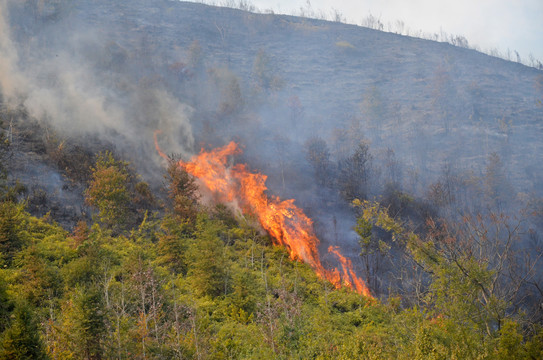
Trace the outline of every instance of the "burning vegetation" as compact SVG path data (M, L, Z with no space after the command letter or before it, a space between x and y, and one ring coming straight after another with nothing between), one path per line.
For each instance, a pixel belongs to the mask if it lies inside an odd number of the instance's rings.
M345 286L371 298L370 292L364 281L357 276L350 261L341 254L338 247L329 247L328 251L336 256L342 268L325 269L319 255L319 240L314 232L312 220L299 208L294 203L295 199L283 200L266 194L267 188L265 184L267 178L264 174L250 172L245 164L230 165L229 160L230 156L241 153L240 146L233 141L223 147L209 151L202 150L199 155L195 156L188 162L180 160L178 165L200 180L204 186L214 194L219 202L234 204L240 208L244 214L255 217L264 230L270 235L276 245L284 246L288 249L291 259L303 261L311 266L320 278L330 281L338 288ZM155 143L158 151L164 158L165 155L158 145L155 132Z

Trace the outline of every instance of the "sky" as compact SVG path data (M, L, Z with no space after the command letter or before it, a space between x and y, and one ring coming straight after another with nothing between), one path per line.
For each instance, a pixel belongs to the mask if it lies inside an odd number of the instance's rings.
M527 61L530 55L543 62L543 0L310 0L310 5L314 12L321 11L328 15L335 9L345 17L348 23L359 24L370 13L381 20L386 29L387 22L393 24L398 20L402 20L412 33L419 30L429 33L438 33L442 30L449 34L465 36L470 43L489 53L490 49L497 49L504 55L509 49L513 55L514 50L518 51L523 60ZM299 14L301 8L308 9L308 0L249 0L248 2L263 11L271 9L276 13Z

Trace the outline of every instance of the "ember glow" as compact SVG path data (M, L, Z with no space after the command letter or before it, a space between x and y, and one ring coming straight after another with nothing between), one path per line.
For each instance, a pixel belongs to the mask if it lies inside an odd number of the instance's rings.
M318 276L333 283L336 288L346 286L366 296L371 297L370 292L363 280L357 277L353 269L351 261L343 256L337 247L330 247L328 251L336 256L341 265L341 271L336 268L331 270L325 269L320 259L318 249L319 241L314 233L312 220L299 208L294 203L294 199L282 200L277 197L266 195L266 175L250 172L244 164L229 165L229 160L232 155L242 153L235 141L225 146L209 151L202 150L200 154L192 158L189 162L179 161L179 166L183 167L186 171L200 180L217 198L221 202L236 202L245 214L250 214L255 216L264 230L268 232L275 244L284 246L288 249L291 258L302 261L310 265ZM160 149L155 135L155 142L159 155L166 157Z

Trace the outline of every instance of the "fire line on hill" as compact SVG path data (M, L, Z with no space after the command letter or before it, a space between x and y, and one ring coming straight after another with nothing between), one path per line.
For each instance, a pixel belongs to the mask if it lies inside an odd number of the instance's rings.
M319 240L314 232L312 220L299 208L294 203L294 199L282 200L278 197L266 195L266 175L249 171L246 164L230 165L228 160L231 156L242 153L239 147L234 141L224 146L208 151L202 149L200 153L187 162L180 160L178 165L182 167L190 174L197 178L222 202L237 202L243 212L255 216L264 230L270 235L275 244L285 246L288 250L291 258L302 261L310 265L320 278L328 280L337 288L345 286L367 297L372 297L370 292L364 281L356 275L350 260L341 254L338 247L329 247L328 252L336 256L340 264L340 268L325 269L321 261L318 250ZM155 132L155 143L157 151L162 157L168 158L158 145L157 132Z

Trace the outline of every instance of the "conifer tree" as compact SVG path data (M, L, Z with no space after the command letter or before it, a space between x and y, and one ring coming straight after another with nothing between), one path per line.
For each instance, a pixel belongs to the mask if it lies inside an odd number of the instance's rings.
M106 331L106 316L105 307L103 301L103 295L99 289L94 284L84 288L77 288L70 301L70 305L67 309L66 317L69 333L73 341L73 347L80 358L91 360L97 360L102 358L104 351L103 344Z
M13 306L8 296L7 291L7 284L5 280L2 272L0 270L0 333L5 330L5 329L8 324L9 316L11 312Z
M10 201L0 202L0 258L7 262L7 265L11 264L13 257L25 244L25 240L20 231L23 218L24 209L23 205L14 203Z
M217 296L224 291L224 287L226 272L224 261L224 246L219 236L220 224L201 216L198 220L195 240L189 248L190 266L188 274L196 292L201 296L208 295L213 296Z
M38 326L34 318L33 311L30 306L24 303L17 304L12 317L12 321L10 325L4 333L1 340L0 351L0 359L27 360L34 360L49 359L45 352L44 346L40 338L40 334Z
M89 187L86 192L86 202L90 205L98 209L100 221L107 226L113 229L119 229L128 221L130 198L130 193L128 189L129 176L128 167L128 163L115 160L111 152L108 151L98 154L95 166L92 170L92 179Z
M172 202L172 211L174 215L192 224L195 222L197 213L197 203L199 196L198 191L198 187L193 177L189 174L181 167L178 164L176 160L172 158L170 161L165 177L167 184L168 195Z

